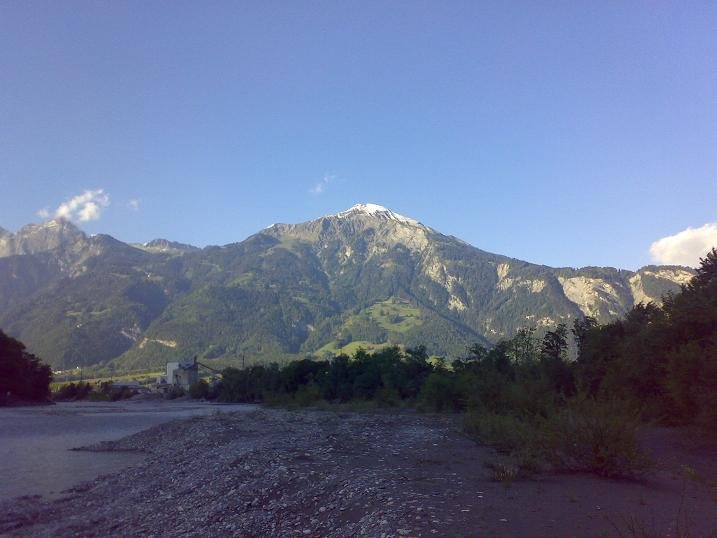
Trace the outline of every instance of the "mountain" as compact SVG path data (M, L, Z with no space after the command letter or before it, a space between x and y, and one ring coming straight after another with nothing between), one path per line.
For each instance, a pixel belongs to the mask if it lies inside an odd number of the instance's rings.
M141 244L133 244L134 247L151 252L168 253L179 253L200 250L199 248L194 246L164 239L154 239L154 240Z
M345 211L300 224L275 224L242 241L220 247L197 248L161 239L133 247L107 236L88 236L64 223L25 227L15 236L0 233L0 242L14 245L0 256L0 326L57 368L104 363L119 369L147 368L194 356L224 364L236 363L243 354L251 361L286 360L311 355L325 358L342 350L394 343L411 346L425 343L431 353L455 358L472 342L490 343L509 336L523 326L535 326L542 330L586 314L605 322L618 318L639 302L659 301L664 293L677 290L695 274L691 269L673 266L648 266L635 272L610 268L552 268L489 253L380 206L361 203ZM43 239L31 242L16 239L24 234ZM45 227L45 232L23 232Z
M78 240L85 238L85 234L67 220L60 218L40 224L31 224L24 227L14 234L0 228L0 257L16 255L34 254L64 247L73 243Z

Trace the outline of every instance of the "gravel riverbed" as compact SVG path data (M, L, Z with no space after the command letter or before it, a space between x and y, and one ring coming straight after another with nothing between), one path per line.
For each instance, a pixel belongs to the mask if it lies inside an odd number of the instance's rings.
M456 417L422 415L411 413L344 413L263 409L253 412L216 415L166 423L119 440L89 447L99 451L140 451L146 456L138 463L118 473L78 485L56 500L46 501L34 495L0 503L0 534L24 536L283 536L336 537L359 536L394 537L413 536L615 536L632 521L668 536L684 521L696 536L717 536L717 504L703 484L686 480L666 469L643 481L609 481L586 475L559 475L509 484L493 482L484 462L498 458L491 449L479 446L459 433Z

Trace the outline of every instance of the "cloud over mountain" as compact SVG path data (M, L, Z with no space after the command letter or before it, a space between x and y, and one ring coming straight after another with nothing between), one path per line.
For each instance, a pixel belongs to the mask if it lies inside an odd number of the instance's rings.
M110 204L110 199L108 194L104 192L104 188L94 190L86 190L81 194L75 196L64 202L55 210L55 218L65 218L72 221L81 222L85 222L99 219L102 213Z
M697 228L689 228L670 236L664 237L654 242L649 249L653 260L659 263L684 265L695 267L699 265L700 258L705 256L710 249L717 246L717 223L709 223Z

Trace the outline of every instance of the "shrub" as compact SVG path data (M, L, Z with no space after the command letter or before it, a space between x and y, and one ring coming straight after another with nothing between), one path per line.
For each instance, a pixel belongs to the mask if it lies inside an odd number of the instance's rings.
M294 398L297 405L302 406L308 406L316 402L321 399L321 393L319 387L313 383L305 385L301 385L296 392Z
M670 407L671 414L681 423L687 423L692 422L707 429L717 430L717 392L715 388L717 384L717 333L708 343L700 345L695 342L690 342L673 352L667 354L666 377L666 383L667 389L673 403Z
M137 394L136 391L129 387L114 387L112 381L106 381L99 384L99 386L95 386L94 391L88 394L89 399L96 401L117 401L127 399Z
M536 415L521 416L488 412L469 412L464 419L463 429L469 436L509 453L514 457L522 470L534 472L550 464L554 469L591 472L606 477L628 476L640 473L649 467L649 461L639 447L636 435L639 422L638 414L620 400L598 400L580 396L568 401L564 407L551 409L546 416Z
M186 392L185 391L182 387L176 386L172 386L169 390L165 395L166 398L170 400L185 396Z
M500 482L509 487L520 475L520 470L518 467L500 462L494 462L488 461L483 465L490 470L490 477L492 481Z
M111 381L107 381L94 386L88 383L70 383L61 387L54 395L54 399L60 401L71 401L88 399L92 401L117 401L130 398L136 394L136 391L129 387L113 387Z
M120 388L115 388L111 389L109 393L109 397L111 401L117 401L127 399L137 394L136 391L128 387L122 387Z
M436 412L449 411L456 411L465 408L466 402L466 397L460 389L455 377L446 372L435 372L428 375L420 393L420 401L423 409Z
M395 389L385 388L381 388L375 393L374 399L377 405L381 407L395 407L400 405L401 401L400 395Z
M69 383L61 387L54 393L53 398L57 401L70 401L86 399L91 392L93 388L89 383Z
M463 431L475 439L505 451L514 452L525 448L529 446L536 447L540 444L538 437L539 433L536 428L536 421L521 419L510 415L491 412L477 412L473 411L466 414L463 421Z
M559 468L569 470L588 471L605 477L629 476L645 470L649 465L649 461L640 448L637 439L637 430L640 422L638 414L622 400L601 400L580 396L568 402L565 406L540 421L546 452Z
M201 379L191 385L189 389L189 394L191 398L196 399L209 399L211 395L211 388L205 380Z

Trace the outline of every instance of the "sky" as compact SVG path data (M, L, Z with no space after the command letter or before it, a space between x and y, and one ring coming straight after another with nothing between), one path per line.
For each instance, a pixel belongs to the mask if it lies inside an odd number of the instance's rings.
M302 222L365 202L380 204L491 252L553 266L606 265L632 269L655 262L694 264L717 236L717 2L399 1L325 2L37 1L0 2L0 226L10 230L59 215L72 219L89 233L108 233L124 241L139 242L161 237L202 246L240 241L274 222Z

